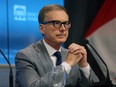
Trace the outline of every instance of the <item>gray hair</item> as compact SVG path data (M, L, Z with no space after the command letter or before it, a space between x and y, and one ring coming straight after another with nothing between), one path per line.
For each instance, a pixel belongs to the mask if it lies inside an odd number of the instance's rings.
M67 10L63 7L63 6L55 4L51 4L53 5L48 5L43 7L40 11L38 15L38 21L41 25L42 21L43 23L46 16L47 13L54 10L61 10L65 11L68 16Z

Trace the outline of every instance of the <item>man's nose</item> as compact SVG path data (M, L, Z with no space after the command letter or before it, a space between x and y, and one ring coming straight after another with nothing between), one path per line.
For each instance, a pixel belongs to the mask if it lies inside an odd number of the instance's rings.
M66 30L65 25L63 23L60 28L60 30Z

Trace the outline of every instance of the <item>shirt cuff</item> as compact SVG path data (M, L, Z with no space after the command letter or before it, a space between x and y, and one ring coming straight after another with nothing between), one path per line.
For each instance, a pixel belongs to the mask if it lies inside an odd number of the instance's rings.
M85 67L78 67L82 70L80 71L84 71L83 72L85 76L85 77L89 79L90 73L90 65L89 64Z
M65 69L66 73L69 74L71 70L71 66L67 63L66 62L62 62L62 64L61 64Z

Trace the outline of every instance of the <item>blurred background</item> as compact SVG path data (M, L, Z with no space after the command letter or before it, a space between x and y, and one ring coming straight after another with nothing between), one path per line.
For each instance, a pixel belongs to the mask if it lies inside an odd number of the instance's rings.
M116 0L0 0L0 51L1 49L11 64L12 66L14 78L15 76L15 63L14 59L17 52L22 49L33 43L37 42L38 40L42 38L42 36L39 30L38 15L39 12L42 7L46 5L53 4L58 4L64 6L67 10L69 14L70 20L72 24L72 25L69 31L69 36L67 40L64 44L63 46L67 48L72 42L74 42L85 46L86 47L83 41L84 38L88 39L91 44L92 44L108 66L110 74L110 77L113 82L113 84L116 84L116 67L115 69L116 63L115 65L116 59L116 31ZM8 87L9 80L8 76L9 74L9 68L6 61L2 55L0 53L0 87ZM88 48L87 50L88 54L88 60L92 68L100 78L101 81L105 78L104 73L106 76L106 69L101 69L98 61L96 62L97 59L94 58L93 53L91 53Z
M57 4L64 5L64 1L62 0L30 0L31 1L25 0L0 0L0 32L0 48L4 53L12 64L14 64L14 59L16 52L32 43L36 42L37 41L42 37L39 31L38 18L38 14L40 10L43 6L48 4L52 4L56 3ZM2 64L6 64L6 61L2 57L0 54L0 63Z

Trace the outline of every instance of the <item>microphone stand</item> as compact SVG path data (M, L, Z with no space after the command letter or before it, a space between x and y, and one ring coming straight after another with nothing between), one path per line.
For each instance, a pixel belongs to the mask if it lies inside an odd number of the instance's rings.
M7 62L9 66L10 70L9 77L9 87L13 87L13 76L12 69L11 65L9 61L2 51L0 49L0 52Z
M101 82L103 83L98 82L91 84L90 83L90 87L113 87L113 85L110 79L109 71L107 66L103 59L101 57L91 44L89 42L87 39L84 39L85 44L88 44L93 50L97 55L105 66L107 71L107 76L106 81Z

